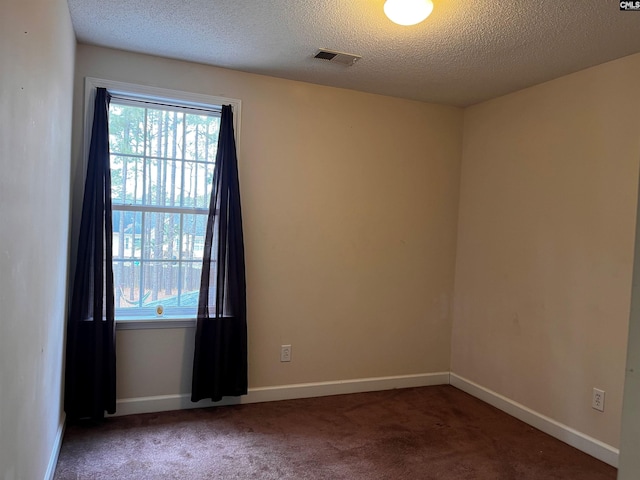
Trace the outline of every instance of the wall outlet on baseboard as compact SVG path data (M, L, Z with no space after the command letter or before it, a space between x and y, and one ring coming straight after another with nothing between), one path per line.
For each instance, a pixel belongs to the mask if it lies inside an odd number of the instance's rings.
M291 345L281 345L281 350L280 361L283 362L290 362L291 360Z
M592 402L592 408L602 412L604 412L605 396L605 391L593 387Z

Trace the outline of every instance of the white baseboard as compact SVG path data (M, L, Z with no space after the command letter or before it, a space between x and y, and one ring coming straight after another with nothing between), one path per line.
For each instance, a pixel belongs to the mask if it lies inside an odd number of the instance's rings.
M248 394L242 397L225 398L219 402L213 402L206 400L191 403L190 394L179 394L147 397L127 398L117 400L115 416L196 408L242 404L326 396L395 389L449 384L449 372L444 372L435 373L359 379L329 382L308 383L249 389Z
M53 480L58 459L61 447L65 429L66 421L66 416L64 412L63 412L60 423L57 430L56 435L47 468L44 478L44 480Z
M619 450L613 447L546 416L534 411L529 408L481 386L452 372L450 376L450 384L455 387L487 403L526 423L572 446L577 449L594 457L612 466L617 468L618 464Z

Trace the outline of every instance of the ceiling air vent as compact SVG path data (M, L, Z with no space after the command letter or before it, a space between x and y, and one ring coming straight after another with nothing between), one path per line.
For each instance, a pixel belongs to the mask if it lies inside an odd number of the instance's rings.
M348 66L352 65L361 58L361 56L347 53L334 51L326 49L320 48L314 56L314 58L326 60Z

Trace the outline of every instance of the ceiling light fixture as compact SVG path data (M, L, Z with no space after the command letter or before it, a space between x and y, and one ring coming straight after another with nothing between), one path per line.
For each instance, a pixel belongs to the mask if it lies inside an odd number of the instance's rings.
M390 20L399 25L408 26L417 24L423 21L432 13L434 7L432 0L386 0L384 7L384 11L386 15Z

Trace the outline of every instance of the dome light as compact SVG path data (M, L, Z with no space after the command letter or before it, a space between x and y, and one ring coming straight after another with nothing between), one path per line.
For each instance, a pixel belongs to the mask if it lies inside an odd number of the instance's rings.
M399 25L408 26L417 24L423 21L432 13L434 7L432 0L386 0L384 7L384 11L386 15L390 20Z

